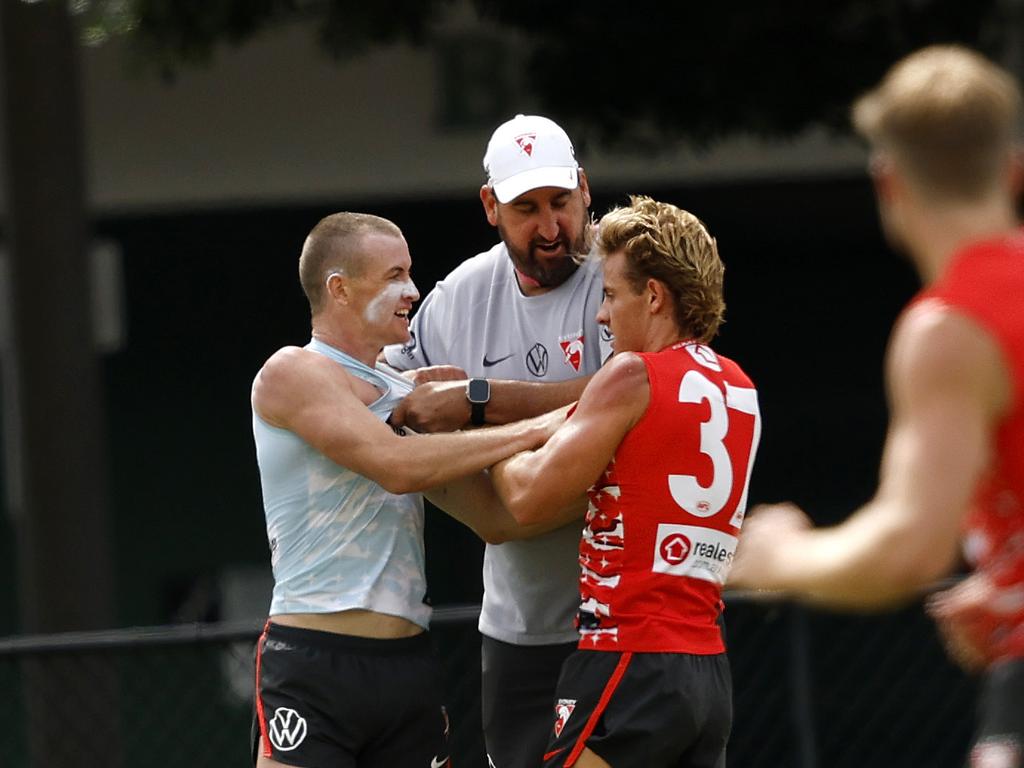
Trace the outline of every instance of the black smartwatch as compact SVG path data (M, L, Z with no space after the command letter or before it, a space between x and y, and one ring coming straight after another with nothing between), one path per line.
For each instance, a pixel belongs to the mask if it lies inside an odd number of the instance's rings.
M484 378L472 378L467 381L466 394L467 399L471 405L471 423L476 426L482 426L485 422L485 407L490 398L490 384L488 380Z

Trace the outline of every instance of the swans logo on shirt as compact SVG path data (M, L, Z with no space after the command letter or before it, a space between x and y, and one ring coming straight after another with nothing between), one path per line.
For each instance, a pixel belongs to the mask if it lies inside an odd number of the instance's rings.
M579 372L582 364L584 345L584 337L583 332L579 331L575 333L560 337L559 344L563 352L563 361L574 369L574 371Z
M556 720L554 726L554 733L556 737L560 736L572 713L576 705L576 700L572 699L559 699L555 707Z

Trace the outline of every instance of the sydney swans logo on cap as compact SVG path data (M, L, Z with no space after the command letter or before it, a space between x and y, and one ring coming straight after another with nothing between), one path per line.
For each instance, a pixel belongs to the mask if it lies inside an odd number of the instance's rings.
M528 156L532 156L533 150L533 143L536 139L536 133L526 133L515 137L514 140L520 151Z
M562 128L547 117L519 115L498 127L493 133L484 156L483 165L488 175L488 182L500 203L507 203L527 191L544 187L560 187L566 189L576 189L579 183L577 162L571 140Z

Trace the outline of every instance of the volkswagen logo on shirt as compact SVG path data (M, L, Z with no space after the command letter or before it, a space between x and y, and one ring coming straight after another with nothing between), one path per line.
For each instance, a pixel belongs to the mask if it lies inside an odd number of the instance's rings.
M548 352L545 346L538 342L529 350L526 356L527 367L530 373L536 377L542 377L547 373L549 358Z

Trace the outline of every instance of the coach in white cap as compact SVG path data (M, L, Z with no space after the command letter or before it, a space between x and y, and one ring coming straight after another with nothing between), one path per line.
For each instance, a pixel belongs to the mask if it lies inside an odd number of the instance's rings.
M444 364L462 367L469 379L422 384L404 400L391 418L419 430L440 431L487 423L503 423L548 411L575 400L610 353L610 339L595 320L603 296L599 261L589 258L591 198L586 175L577 162L570 138L556 123L542 116L517 115L494 130L482 162L488 179L479 192L486 217L499 232L502 242L461 264L431 291L412 321L410 343L385 349L388 363L402 369ZM537 768L555 720L554 691L562 662L578 640L573 620L578 606L578 525L574 524L533 539L486 546L483 571L484 595L479 627L482 634L483 722L488 754L495 768Z

